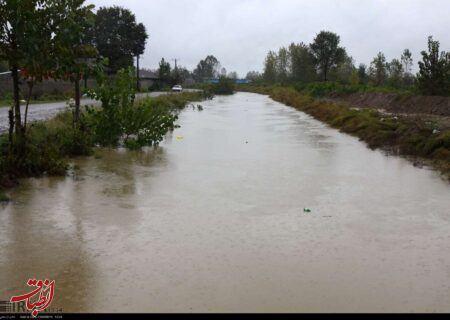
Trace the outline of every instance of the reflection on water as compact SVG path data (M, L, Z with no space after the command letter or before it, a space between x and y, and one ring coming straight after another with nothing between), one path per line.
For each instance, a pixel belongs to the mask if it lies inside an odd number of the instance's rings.
M449 311L450 281L450 232L450 187L434 171L417 169L405 160L370 150L354 138L338 133L304 114L259 95L240 93L230 97L220 97L204 103L203 113L188 109L179 116L181 126L159 147L137 152L121 150L100 150L95 157L76 159L77 170L67 178L28 179L11 194L16 201L0 209L0 301L26 290L25 284L29 277L56 279L55 305L67 312L193 312L362 311ZM302 212L305 207L313 209L311 214Z

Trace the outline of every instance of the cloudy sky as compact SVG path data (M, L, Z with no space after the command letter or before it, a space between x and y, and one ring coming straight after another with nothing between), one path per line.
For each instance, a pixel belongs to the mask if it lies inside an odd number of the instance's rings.
M180 65L193 69L199 61L209 54L214 54L228 71L237 71L242 77L250 70L262 70L264 58L267 52L293 42L302 42L309 43L320 30L329 30L340 34L342 44L357 63L369 63L378 51L383 51L389 60L400 56L404 48L408 48L413 52L416 64L421 50L426 48L427 36L432 35L441 42L441 49L448 51L450 47L450 0L247 0L86 0L98 7L117 5L128 8L135 13L138 21L144 23L150 36L143 62L144 67L156 68L161 58L171 59L178 58Z

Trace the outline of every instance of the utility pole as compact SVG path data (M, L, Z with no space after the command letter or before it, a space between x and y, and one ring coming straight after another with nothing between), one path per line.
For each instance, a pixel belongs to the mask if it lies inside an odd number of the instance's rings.
M176 57L175 59L171 59L175 62L175 70L177 70L177 64L178 60Z

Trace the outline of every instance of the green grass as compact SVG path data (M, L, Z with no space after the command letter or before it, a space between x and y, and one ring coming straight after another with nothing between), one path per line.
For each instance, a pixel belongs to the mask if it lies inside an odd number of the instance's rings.
M281 84L273 85L258 86L248 85L240 85L238 88L239 91L244 91L248 90L252 91L256 89L257 91L271 90L274 88L285 88L289 87L294 89L299 93L317 98L321 98L336 95L346 95L356 93L393 93L398 94L401 99L416 93L413 88L408 89L396 88L385 86L357 85L342 84L337 82L314 82L312 83L294 83L287 85L279 85Z
M36 99L32 99L30 100L30 104L37 104L50 103L55 102L66 101L74 97L70 94L45 94ZM0 97L0 108L3 107L8 107L12 105L13 101L12 97ZM23 98L20 99L24 100Z

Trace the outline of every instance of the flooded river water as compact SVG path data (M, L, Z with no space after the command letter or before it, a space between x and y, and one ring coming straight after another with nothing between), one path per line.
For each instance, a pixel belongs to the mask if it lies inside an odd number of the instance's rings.
M179 127L159 148L138 152L102 150L100 156L78 159L76 175L63 178L28 179L9 194L15 201L0 208L0 301L27 291L26 282L30 277L56 279L56 290L53 305L67 312L418 312L432 311L450 312L450 185L432 170L415 168L410 162L369 149L355 138L340 133L302 113L261 95L240 93L202 103L205 109L202 113L188 108L180 114Z

